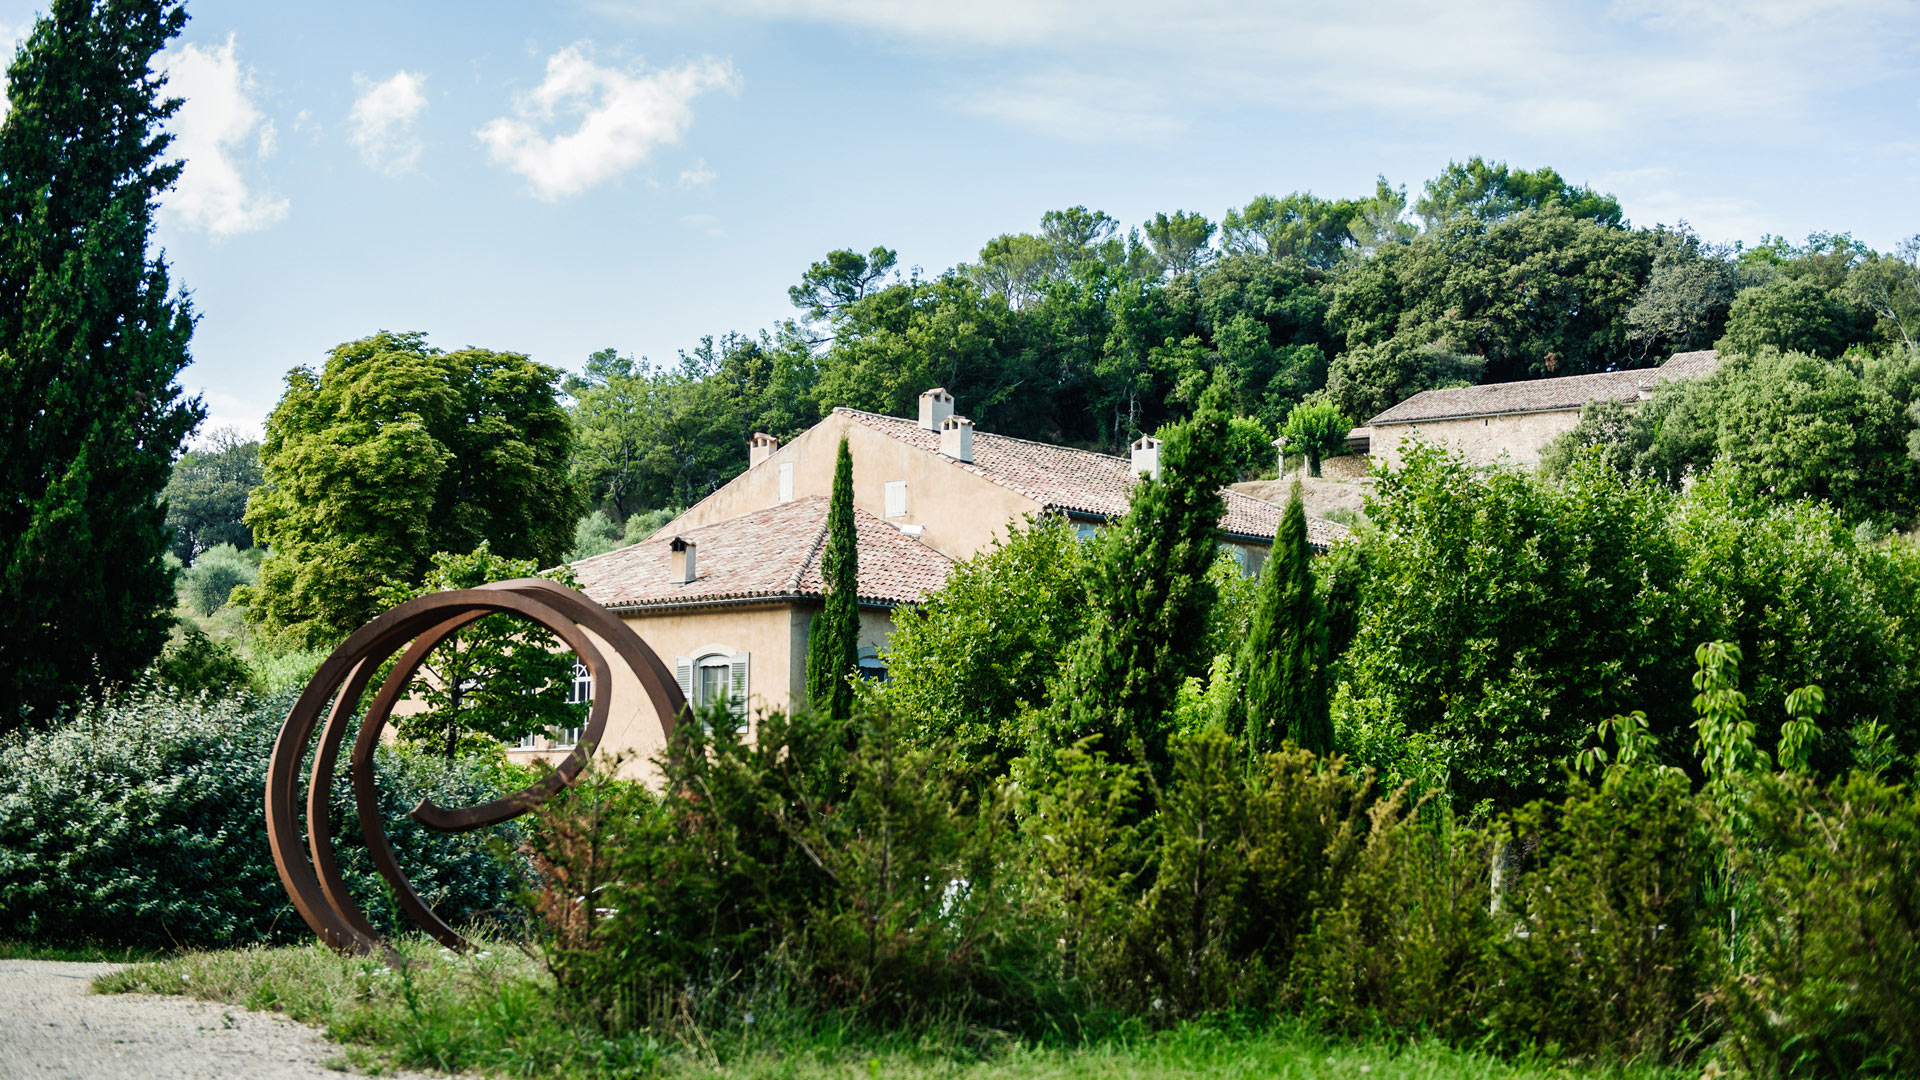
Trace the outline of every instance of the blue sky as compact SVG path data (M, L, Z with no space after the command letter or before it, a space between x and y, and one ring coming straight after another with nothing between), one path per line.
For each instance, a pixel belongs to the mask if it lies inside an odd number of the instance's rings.
M383 328L425 330L435 344L518 350L566 369L607 345L664 362L708 333L758 330L789 314L785 288L828 249L886 244L931 272L970 258L994 234L1033 229L1043 210L1084 203L1133 224L1161 209L1221 214L1261 193L1366 194L1378 173L1413 190L1450 160L1480 154L1528 167L1546 164L1619 196L1636 225L1687 220L1711 240L1847 230L1882 250L1920 230L1920 0L1811 0L1720 5L1671 0L1600 3L1322 3L778 0L270 4L190 0L191 24L164 61L186 105L175 123L187 174L164 208L159 239L203 316L183 384L210 404L210 424L258 429L291 366L319 364L330 346ZM0 0L0 30L18 36L36 8Z

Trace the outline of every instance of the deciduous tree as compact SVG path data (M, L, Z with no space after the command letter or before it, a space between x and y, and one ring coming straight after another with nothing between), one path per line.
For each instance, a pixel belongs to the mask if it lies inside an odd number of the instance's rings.
M321 372L298 368L287 375L288 389L269 419L262 457L266 483L250 500L245 521L271 550L246 598L251 621L318 644L351 630L374 612L379 590L389 582L419 582L437 552L469 552L487 542L499 556L552 566L564 556L583 507L569 471L573 432L554 395L560 373L517 354L468 349L447 353L430 347L422 334L384 332L336 347Z
M494 613L467 625L436 646L407 690L424 708L399 718L395 726L400 736L453 760L465 743L479 738L513 744L524 736L576 727L584 720L586 705L569 703L576 657L552 633L505 613ZM415 597L513 579L543 576L571 585L571 575L564 569L542 575L535 560L500 558L484 542L470 554L437 553L420 584L391 583L379 596L382 606L395 606Z
M1285 449L1290 453L1299 453L1305 456L1309 475L1315 477L1321 476L1321 458L1344 450L1346 437L1353 426L1352 422L1333 402L1323 399L1303 402L1290 411L1281 433L1285 440Z
M183 455L174 466L163 496L167 506L166 524L173 531L172 550L183 562L190 563L202 552L223 543L242 550L253 546L252 534L244 520L247 498L263 482L258 440L245 438L232 428L214 432L204 445Z
M1525 211L1555 204L1574 216L1612 227L1623 225L1623 212L1616 198L1584 186L1574 186L1549 167L1531 171L1510 168L1503 162L1489 163L1477 155L1464 163L1452 162L1442 174L1428 182L1414 209L1433 230L1465 217L1491 223Z

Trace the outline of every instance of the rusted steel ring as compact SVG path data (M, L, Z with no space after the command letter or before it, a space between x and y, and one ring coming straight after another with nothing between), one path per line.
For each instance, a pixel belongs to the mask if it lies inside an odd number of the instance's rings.
M573 650L592 676L593 696L585 728L572 753L541 780L517 792L478 806L447 809L423 799L409 815L426 827L445 832L464 832L508 820L542 803L577 777L604 736L613 686L612 671L593 638L611 650L637 678L667 736L686 704L680 688L658 657L621 619L579 592L547 580L529 578L423 596L397 606L359 628L323 662L285 719L270 758L265 794L268 840L279 876L298 913L324 942L343 953L393 953L347 891L334 854L329 819L332 783L339 750L373 674L404 645L410 644L380 687L361 722L350 760L357 816L370 855L408 917L449 948L465 948L465 940L423 902L398 865L379 814L373 762L376 747L392 711L432 649L453 632L491 613L513 614L551 631ZM300 765L324 710L327 714L308 780L305 820L308 842L303 846L297 806Z

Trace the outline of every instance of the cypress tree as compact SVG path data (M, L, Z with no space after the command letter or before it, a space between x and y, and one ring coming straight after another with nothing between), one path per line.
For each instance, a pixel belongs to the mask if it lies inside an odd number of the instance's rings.
M1218 554L1219 522L1225 508L1221 488L1232 479L1233 468L1226 451L1228 420L1217 390L1208 390L1191 420L1164 430L1160 449L1161 479L1144 478L1132 489L1129 512L1098 538L1092 560L1087 629L1071 647L1041 736L1043 743L1060 746L1097 734L1100 748L1113 755L1141 754L1149 764L1163 765L1177 691L1186 678L1207 668L1205 636L1208 613L1216 597L1206 574Z
M826 543L822 556L822 572L825 588L824 610L810 624L807 663L807 693L812 709L838 720L851 716L853 690L848 678L856 672L858 660L859 615L857 598L858 562L853 496L852 461L849 444L843 436L839 448L829 506Z
M1323 754L1331 750L1332 734L1327 687L1328 641L1325 618L1316 590L1300 489L1296 482L1275 540L1273 550L1260 578L1246 638L1242 642L1236 666L1244 698L1249 746L1256 752L1273 750L1289 737L1300 746Z
M0 125L0 731L133 675L159 654L172 624L173 576L161 559L170 541L161 495L182 442L205 415L199 399L184 399L175 379L186 364L194 317L185 294L173 292L164 259L146 257L158 198L180 175L180 162L162 160L170 141L158 128L180 103L161 96L165 78L151 71L151 59L184 27L185 11L170 0L52 0L8 68L10 109Z

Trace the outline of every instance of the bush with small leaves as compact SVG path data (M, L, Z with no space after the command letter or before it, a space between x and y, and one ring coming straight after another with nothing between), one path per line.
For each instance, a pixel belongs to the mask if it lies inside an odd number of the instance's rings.
M287 901L267 847L261 801L268 755L291 699L281 696L255 705L145 689L122 699L83 708L68 722L50 731L13 734L0 740L0 936L150 946L220 947L270 940L297 940L309 934ZM458 835L431 832L406 815L423 796L448 806L478 803L529 782L525 772L505 765L504 754L449 763L383 747L376 758L382 815L398 855L424 899L455 924L507 911L512 893L523 884L519 871L490 853L491 837L516 837L515 824ZM334 794L341 864L350 889L382 930L392 926L384 889L360 839L345 774Z
M180 574L180 588L188 605L202 616L209 616L226 605L234 588L255 583L258 575L257 565L249 556L228 544L219 544L201 553L191 566Z

